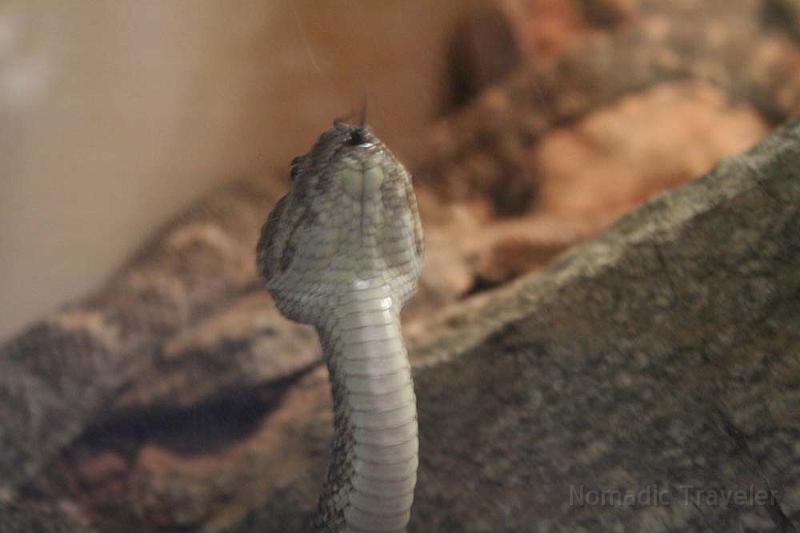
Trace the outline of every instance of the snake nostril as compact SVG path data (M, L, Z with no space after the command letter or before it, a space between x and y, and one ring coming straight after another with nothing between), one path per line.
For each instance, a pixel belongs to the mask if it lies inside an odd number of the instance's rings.
M361 145L366 143L366 139L364 133L364 132L361 128L357 128L350 131L350 136L347 142L348 145L353 146Z

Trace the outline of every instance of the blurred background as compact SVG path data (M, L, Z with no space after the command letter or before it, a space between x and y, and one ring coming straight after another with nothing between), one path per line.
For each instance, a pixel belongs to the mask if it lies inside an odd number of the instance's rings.
M213 0L64 2L45 0L1 0L0 5L0 121L0 339L62 303L97 287L163 222L217 184L237 177L262 175L276 169L284 173L292 157L305 151L332 119L348 114L368 103L369 121L388 144L402 153L405 141L442 110L446 96L446 51L455 23L482 3L478 1L405 0L384 2L297 0L236 0L225 2Z
M550 252L506 240L482 260L485 272L455 292L486 283L492 286L514 274L530 270L531 263L507 266L527 253L539 267L566 245L588 235L653 194L697 177L722 157L745 149L797 109L797 1L793 0L679 0L411 0L375 2L352 0L177 0L172 2L0 0L0 340L34 319L101 286L163 224L219 184L242 178L281 180L292 157L304 152L332 119L349 115L367 105L368 121L386 143L417 173L447 203L484 197L486 206L470 204L465 216L474 223L491 214L568 214L546 228L525 226L527 234L549 232ZM425 126L454 113L492 84L526 68L551 69L566 87L593 82L597 99L569 117L569 107L586 99L584 95L571 96L545 75L532 74L516 89L535 118L525 116L518 98L504 109L514 120L488 117L504 106L501 98L465 120L439 120L439 130ZM636 88L636 58L621 59L605 49L618 34L630 35L630 48L673 46L658 59L645 50L641 55L656 67ZM620 95L646 89L618 101L604 93L604 77L627 76L634 80ZM542 132L528 132L541 116L550 116L552 131L535 143ZM520 134L509 143L494 134L504 128ZM675 77L698 78L683 85L672 83ZM653 84L662 68L666 84ZM423 205L424 217L440 208ZM452 165L459 153L474 153ZM469 254L487 245L475 242Z

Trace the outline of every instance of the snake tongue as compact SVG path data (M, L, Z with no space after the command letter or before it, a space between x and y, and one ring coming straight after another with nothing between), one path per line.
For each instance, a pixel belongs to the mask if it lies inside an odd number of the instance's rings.
M350 168L343 171L341 177L343 187L348 196L357 201L364 201L372 198L379 192L384 179L384 174L380 166L374 166L364 171Z

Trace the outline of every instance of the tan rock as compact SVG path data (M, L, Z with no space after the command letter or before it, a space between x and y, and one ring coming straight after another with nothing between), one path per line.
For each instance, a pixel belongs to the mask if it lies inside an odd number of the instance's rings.
M595 217L608 222L652 196L686 182L707 171L720 159L741 152L766 135L767 128L763 121L750 106L740 103L732 103L726 94L705 83L697 82L676 82L659 85L640 94L628 96L608 107L594 112L571 127L559 128L545 135L532 154L533 163L538 170L539 184L537 209L544 212Z

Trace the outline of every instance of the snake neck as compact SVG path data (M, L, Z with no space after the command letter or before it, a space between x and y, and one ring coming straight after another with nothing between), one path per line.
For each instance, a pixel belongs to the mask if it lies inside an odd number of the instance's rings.
M367 531L374 532L405 531L409 519L418 462L417 418L415 397L407 353L402 339L396 298L392 298L388 285L381 283L363 283L344 298L324 327L318 329L330 377L334 407L334 436L332 444L332 460L320 499L314 524L317 531Z

